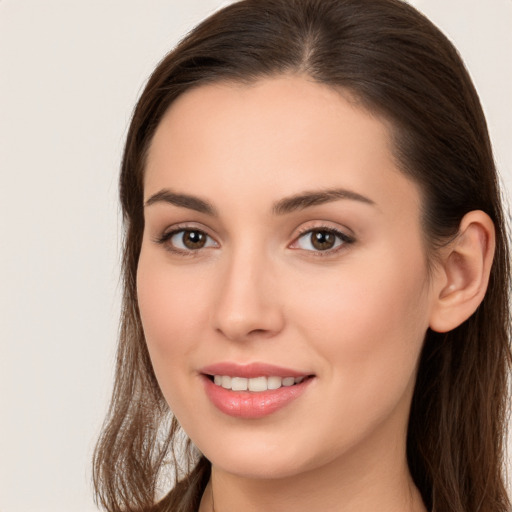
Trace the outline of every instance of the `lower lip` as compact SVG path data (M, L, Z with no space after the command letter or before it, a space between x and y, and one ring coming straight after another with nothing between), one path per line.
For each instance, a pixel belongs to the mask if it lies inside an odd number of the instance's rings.
M202 376L204 382L206 393L213 404L223 413L237 418L252 419L261 418L269 415L281 409L302 395L313 379L309 378L298 384L291 386L283 386L278 389L259 392L241 391L234 391L226 389L213 383L206 375Z

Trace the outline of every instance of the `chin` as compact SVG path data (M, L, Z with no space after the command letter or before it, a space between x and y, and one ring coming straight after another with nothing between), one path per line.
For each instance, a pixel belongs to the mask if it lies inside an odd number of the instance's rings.
M210 440L203 446L198 446L207 459L217 468L225 472L236 475L242 478L259 479L278 479L290 477L313 468L318 465L308 458L305 448L306 444L302 442L292 443L277 443L273 441L246 436L241 442L227 439L219 439L217 443Z
M277 480L292 477L306 470L302 465L302 461L284 460L281 453L280 455L268 456L249 459L240 456L229 458L223 457L218 460L210 460L212 465L224 472L236 475L241 478L257 480L259 479L264 480L270 479Z

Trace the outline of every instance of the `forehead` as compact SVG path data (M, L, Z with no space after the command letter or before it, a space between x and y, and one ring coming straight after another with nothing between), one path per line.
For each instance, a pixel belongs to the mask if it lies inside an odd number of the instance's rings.
M190 90L178 98L167 111L155 133L148 155L145 177L145 198L162 188L185 189L204 196L216 193L221 201L235 193L240 203L258 193L272 201L282 196L323 187L343 187L366 195L375 194L374 201L379 203L379 196L392 193L387 199L398 201L401 194L416 195L415 186L399 171L393 155L389 123L365 110L347 93L298 76L285 76L260 80L250 85L227 83L204 85Z

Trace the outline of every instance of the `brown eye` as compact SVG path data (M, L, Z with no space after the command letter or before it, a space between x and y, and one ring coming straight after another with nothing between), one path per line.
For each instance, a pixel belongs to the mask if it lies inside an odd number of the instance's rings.
M206 243L206 235L199 231L184 231L182 237L182 241L184 246L189 249L199 249L203 247Z
M318 250L326 250L331 249L335 246L336 239L335 235L331 232L325 231L313 231L310 235L311 239L311 243L314 248Z
M196 229L181 229L170 233L162 238L159 243L165 243L169 245L169 248L175 249L179 251L195 251L209 247L214 247L217 245L213 239L203 231Z
M305 232L299 237L295 243L296 247L305 250L315 252L325 252L335 250L345 244L353 243L353 238L337 230L331 229L317 228Z

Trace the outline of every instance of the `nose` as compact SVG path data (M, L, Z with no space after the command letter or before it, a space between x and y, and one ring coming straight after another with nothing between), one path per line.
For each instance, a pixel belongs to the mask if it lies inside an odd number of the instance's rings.
M247 250L242 255L241 251L226 261L223 270L218 277L218 299L213 311L213 325L215 330L226 338L233 341L246 341L258 338L270 338L278 334L284 328L284 320L283 311L279 301L280 294L278 293L279 283L271 261L255 251Z

